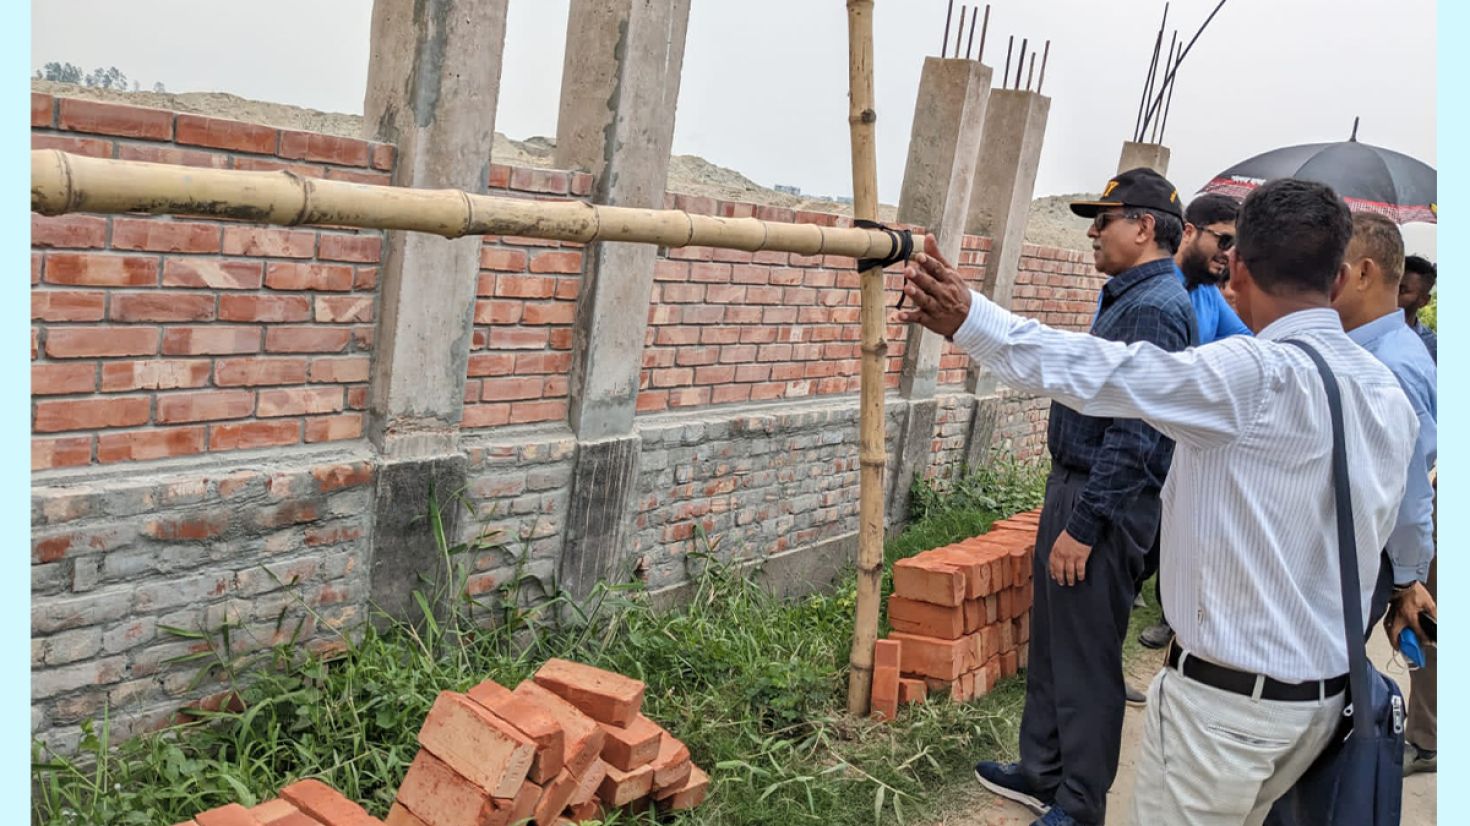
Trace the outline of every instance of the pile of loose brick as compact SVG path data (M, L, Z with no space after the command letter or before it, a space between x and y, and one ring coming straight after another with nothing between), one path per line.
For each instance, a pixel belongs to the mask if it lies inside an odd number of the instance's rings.
M893 567L893 591L887 606L892 634L876 643L871 705L875 716L893 720L900 705L923 700L932 695L945 695L960 703L987 694L999 680L1025 668L1030 625L1032 564L1039 509L996 522L988 533L900 560Z
M376 820L357 804L318 780L305 780L283 788L279 797L249 809L235 803L207 811L178 826L556 826L599 819L611 809L688 810L704 802L710 779L691 759L687 747L641 712L645 684L629 677L555 658L512 691L488 679L463 694L446 691L439 694L418 735L419 748L385 821Z

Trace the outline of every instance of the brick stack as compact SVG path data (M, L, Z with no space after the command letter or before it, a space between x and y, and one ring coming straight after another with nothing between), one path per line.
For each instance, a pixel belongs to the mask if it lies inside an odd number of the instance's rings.
M605 809L658 807L675 810L692 808L702 802L708 790L708 776L692 763L687 747L641 713L644 685L641 681L564 660L552 659L529 680L510 690L487 679L464 694L442 692L418 734L421 748L401 786L386 821L387 826L496 826L531 822L539 826L599 819Z
M998 681L1024 668L1030 624L1032 563L1035 533L1039 522L1039 509L996 522L988 533L898 561L893 568L894 589L887 606L892 633L875 650L872 702L873 712L882 719L893 719L900 704L920 701L932 694L944 694L961 703L987 693Z
M463 694L447 691L439 694L418 735L420 746L385 821L373 818L362 808L319 780L304 780L283 788L279 797L249 809L235 803L202 812L179 826L549 826L600 820L605 811L622 808L673 811L691 809L703 802L709 788L709 776L692 762L688 747L641 713L644 683L624 676L564 660L551 659L529 680L510 690L488 679Z

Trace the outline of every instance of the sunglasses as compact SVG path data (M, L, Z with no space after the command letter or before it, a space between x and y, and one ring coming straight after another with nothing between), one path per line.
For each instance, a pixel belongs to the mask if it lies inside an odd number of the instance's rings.
M1127 220L1137 220L1137 218L1128 216L1125 212L1119 211L1114 211L1110 212L1101 212L1096 215L1092 222L1092 227L1099 232L1105 231L1108 226L1116 220L1122 219Z
M1217 240L1219 251L1226 252L1232 248L1235 242L1235 235L1228 233L1223 233L1201 227L1200 231L1215 236Z

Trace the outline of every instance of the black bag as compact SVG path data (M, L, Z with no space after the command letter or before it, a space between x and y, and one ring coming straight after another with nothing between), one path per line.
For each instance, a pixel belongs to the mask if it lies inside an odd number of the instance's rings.
M1333 435L1333 480L1335 492L1345 636L1350 665L1347 702L1337 736L1302 777L1275 805L1265 823L1299 826L1396 826L1400 823L1405 719L1404 699L1396 683L1376 670L1367 660L1364 642L1355 536L1340 391L1334 375L1318 351L1301 341L1287 340L1310 356L1322 377L1330 407Z

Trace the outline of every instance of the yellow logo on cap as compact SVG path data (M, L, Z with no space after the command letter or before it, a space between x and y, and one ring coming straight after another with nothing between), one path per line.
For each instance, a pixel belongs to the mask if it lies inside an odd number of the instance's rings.
M1172 190L1170 198L1171 203L1178 201L1178 195L1177 190Z
M1109 196L1113 190L1117 187L1118 183L1116 180L1110 180L1106 186L1101 196L1101 197L1105 198Z

